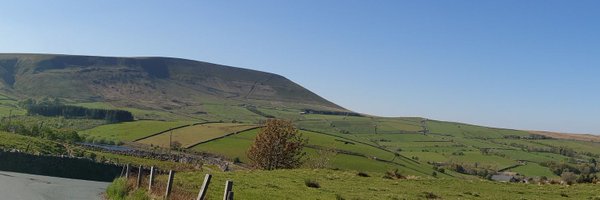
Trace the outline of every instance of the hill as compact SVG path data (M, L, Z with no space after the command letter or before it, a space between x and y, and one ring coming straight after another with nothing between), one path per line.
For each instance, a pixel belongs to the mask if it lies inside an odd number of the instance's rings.
M311 109L335 111L348 111L282 76L275 74L191 60L159 57L145 57L129 58L39 54L0 54L0 91L17 99L30 98L57 97L78 103L93 102L106 102L113 106L157 110L194 117L198 117L210 111L210 104L225 105L269 105L300 109Z
M600 170L596 163L600 158L600 143L596 136L563 134L495 128L452 122L439 121L416 117L380 117L354 113L326 100L283 77L268 73L176 58L128 58L27 54L0 54L0 116L5 116L0 122L1 130L53 140L70 139L59 135L74 130L87 142L124 145L154 152L166 150L175 142L181 151L199 155L209 154L236 165L235 169L244 169L248 162L246 152L260 128L260 122L269 118L289 119L309 141L304 150L307 154L307 164L327 159L327 168L382 173L398 169L401 174L432 178L489 179L495 174L515 172L526 178L542 178L559 179L564 171L575 172L581 181L591 181ZM122 109L132 112L136 120L130 122L114 123L96 119L81 119L58 116L53 117L29 115L17 101L29 98L41 99L47 97L58 97L65 104L89 108ZM115 162L145 164L157 162L151 159L117 156L106 153L102 157ZM40 133L41 128L51 128L56 135ZM159 165L168 166L177 164L164 161Z

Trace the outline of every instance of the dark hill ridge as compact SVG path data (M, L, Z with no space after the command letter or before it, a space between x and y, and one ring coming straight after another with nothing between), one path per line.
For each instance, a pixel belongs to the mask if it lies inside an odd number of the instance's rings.
M342 111L347 110L323 98L280 75L252 70L184 59L159 57L139 57L131 58L38 54L0 54L0 88L4 93L21 98L32 97L38 98L47 96L64 98L79 102L101 101L119 105L149 108L163 108L174 109L200 105L205 103L269 105L301 109L306 108Z

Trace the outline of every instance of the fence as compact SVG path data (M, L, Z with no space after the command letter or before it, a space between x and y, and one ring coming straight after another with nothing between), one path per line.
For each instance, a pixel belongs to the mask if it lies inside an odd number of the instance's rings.
M157 196L164 197L164 199L188 199L205 200L207 196L208 187L212 178L212 174L206 174L203 182L196 197L188 195L184 193L173 193L173 183L176 172L172 170L168 170L168 177L165 184L165 182L156 181L156 176L161 173L166 174L166 171L161 171L153 166L146 170L142 165L134 168L129 165L129 164L124 166L121 172L121 177L125 177L128 181L130 185L134 185L136 189L147 186L148 193ZM225 183L225 187L223 195L223 200L233 200L234 195L233 188L233 181L227 180Z

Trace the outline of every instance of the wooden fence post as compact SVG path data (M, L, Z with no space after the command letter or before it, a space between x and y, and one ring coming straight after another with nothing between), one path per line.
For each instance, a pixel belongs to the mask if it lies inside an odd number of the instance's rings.
M204 181L201 187L200 191L198 195L197 200L204 200L207 192L208 187L210 183L212 176L213 175L207 174L206 173Z
M125 178L128 179L129 177L129 164L126 165Z
M122 170L120 176L121 177L123 177L125 172L125 166L122 166Z
M229 194L232 190L233 184L233 182L229 180L227 180L225 184L225 187L223 200L227 200L231 199L229 198Z
M172 170L169 171L169 176L167 186L166 188L165 199L168 199L171 192L173 181L174 173L176 173Z
M234 192L233 191L229 191L227 198L227 200L233 200L234 198Z
M153 181L154 177L154 166L152 166L150 170L149 183L148 190L149 192L147 193L151 194Z
M143 169L141 165L140 165L138 169L138 174L137 174L138 176L137 177L136 188L139 188L141 184L142 173L142 169Z

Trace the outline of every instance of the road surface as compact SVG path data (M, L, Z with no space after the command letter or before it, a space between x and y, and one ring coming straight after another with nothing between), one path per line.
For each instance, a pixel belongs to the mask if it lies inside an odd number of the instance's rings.
M18 173L10 172L0 171L0 199L15 200L64 200L68 199L87 200L101 200L102 198L101 194L105 191L109 183L74 179L61 178L44 176Z

